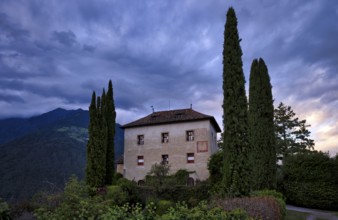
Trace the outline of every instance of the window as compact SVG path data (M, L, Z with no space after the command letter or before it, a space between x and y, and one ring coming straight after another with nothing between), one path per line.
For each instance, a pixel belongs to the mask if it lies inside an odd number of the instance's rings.
M169 157L166 153L165 155L162 155L162 159L161 164L168 164L169 162Z
M186 131L186 141L194 141L194 131L190 130L191 131Z
M143 166L144 164L144 156L137 156L137 165L139 166Z
M187 163L194 163L194 153L187 153Z
M138 135L137 138L137 144L140 145L144 145L144 135Z
M169 141L169 133L162 133L162 143L168 143Z

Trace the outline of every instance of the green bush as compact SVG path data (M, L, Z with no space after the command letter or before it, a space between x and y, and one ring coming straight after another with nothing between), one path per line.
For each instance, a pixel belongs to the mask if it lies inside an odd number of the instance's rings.
M337 175L338 166L337 159L328 157L330 155L320 152L310 152L290 156L285 159L282 170L284 175L282 188L288 202L292 204L313 208L337 210L338 208L338 182Z
M187 181L189 177L189 171L183 169L179 169L173 176L175 178L177 186L178 185L186 185L187 183Z
M174 203L172 201L166 200L161 200L156 204L157 210L156 208L156 213L160 215L164 214L169 208L174 206Z
M308 207L312 208L338 210L338 186L331 184L323 182L306 182L290 181L286 181L284 185L285 192L289 202L296 205Z
M127 198L127 202L133 204L139 203L141 201L138 194L137 185L135 182L128 180L124 178L122 178L117 181L117 186L119 186L122 190L122 191L126 193Z
M209 219L213 220L213 219L236 220L247 220L252 219L242 210L235 210L227 212L220 208L212 208L208 206L205 202L201 202L198 206L189 209L186 203L177 203L175 207L171 207L166 214L162 215L158 219L165 220L169 220L192 219L197 219L195 220L204 219Z
M10 214L10 210L8 204L5 202L0 198L0 219L3 220L9 220L11 219Z
M223 163L224 152L223 151L219 151L217 152L211 156L208 162L208 168L210 175L210 177L209 178L213 186L214 185L220 183L222 179L223 175L222 171Z
M156 200L168 200L176 202L179 201L183 202L184 201L190 206L188 207L196 206L200 201L209 199L209 189L210 187L208 182L202 182L197 185L193 186L174 185L174 184L170 185L166 185L159 188L148 186L137 186L137 193L141 200L144 205L147 202L148 198L152 198Z
M107 187L107 194L104 196L106 201L107 199L111 205L121 205L127 202L128 202L128 194L125 190L124 192L121 187L116 185L112 185Z

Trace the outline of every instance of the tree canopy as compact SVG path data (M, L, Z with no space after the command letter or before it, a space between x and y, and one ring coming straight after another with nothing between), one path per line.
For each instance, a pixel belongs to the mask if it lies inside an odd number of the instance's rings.
M274 121L276 137L277 155L277 160L282 160L286 157L293 154L308 151L313 150L315 145L314 141L310 137L310 133L311 133L308 129L309 125L306 124L306 120L300 120L297 116L296 118L296 113L292 110L291 106L287 106L281 102L278 107L274 111Z

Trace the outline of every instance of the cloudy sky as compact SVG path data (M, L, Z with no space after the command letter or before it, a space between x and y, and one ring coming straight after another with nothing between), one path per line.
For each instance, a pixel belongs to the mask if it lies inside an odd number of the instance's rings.
M71 1L47 0L0 0L0 118L19 116L30 116L46 112L59 107L67 109L88 108L92 91L100 93L110 78L113 82L115 101L117 109L117 122L124 124L152 112L150 106L154 106L155 111L190 107L191 102L194 109L203 113L213 115L222 127L222 45L226 11L230 5L235 8L239 24L245 76L248 82L250 65L253 59L262 57L268 65L276 107L281 101L291 106L301 119L306 119L311 126L312 137L316 142L316 149L326 151L330 150L331 154L338 152L338 0L283 0L279 1L263 0L243 0L239 1L215 0L142 0L78 0Z

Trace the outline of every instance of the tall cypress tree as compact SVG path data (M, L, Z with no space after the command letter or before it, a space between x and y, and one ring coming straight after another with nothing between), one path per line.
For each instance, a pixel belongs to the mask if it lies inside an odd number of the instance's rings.
M105 182L109 185L112 184L113 177L115 172L114 161L114 147L115 129L115 125L116 115L114 102L113 95L113 88L111 80L110 79L108 86L108 90L106 95L105 106L106 104L105 111L105 115L107 127L107 135L106 142L107 140L106 159L106 178Z
M227 13L227 17L224 34L223 63L223 89L224 93L223 110L224 138L223 136L224 151L223 184L224 193L231 195L247 195L249 192L249 174L248 151L248 129L247 106L247 100L245 90L245 82L242 65L242 51L240 45L240 41L237 28L237 18L234 10L231 6Z
M250 157L252 168L250 178L251 176L251 186L253 190L272 189L276 188L276 152L274 128L274 113L273 100L269 75L267 67L263 59L259 58L259 62L257 59L253 60L251 68L250 76L249 99L249 141L251 150Z
M96 119L97 117L96 123L97 121L96 128L96 135L95 139L96 145L95 152L92 153L95 155L95 162L96 174L95 172L96 180L95 185L96 187L100 187L105 185L106 167L106 138L107 132L106 123L104 115L104 107L103 105L105 101L105 93L103 90L102 99L101 97L97 97L97 114Z
M88 131L89 139L87 145L87 155L86 174L86 179L87 185L94 186L95 184L94 175L95 171L94 164L94 157L93 153L95 149L95 137L94 139L95 133L95 127L96 121L95 123L96 117L96 97L95 90L92 94L91 105L90 103L89 109L90 119Z

